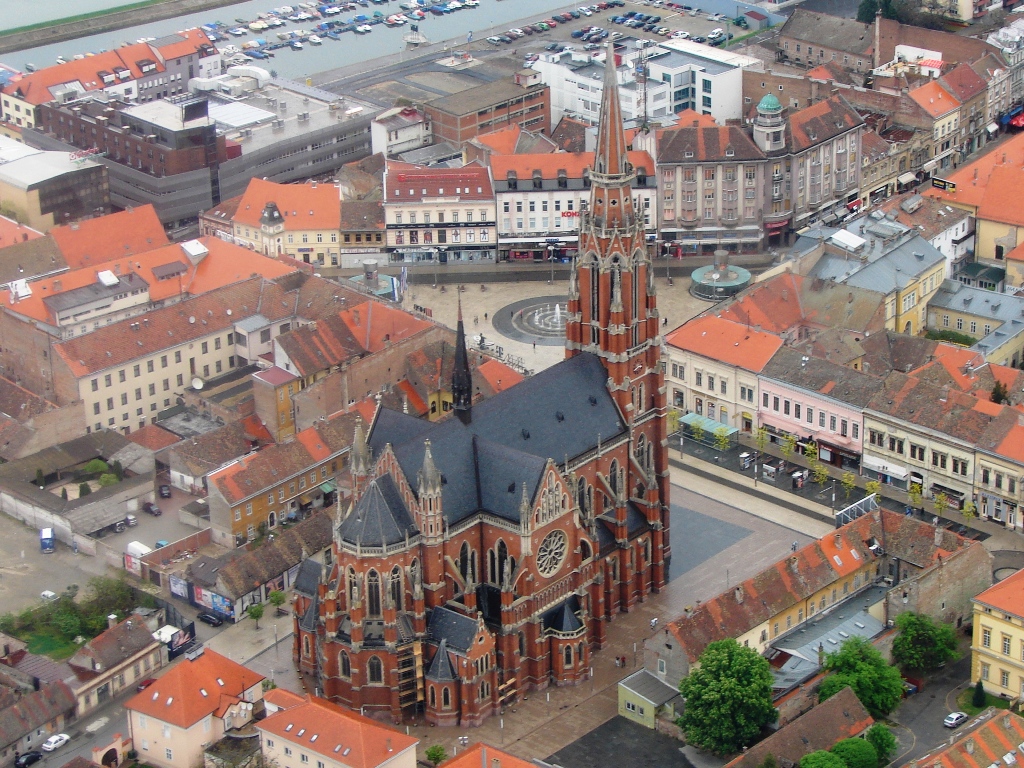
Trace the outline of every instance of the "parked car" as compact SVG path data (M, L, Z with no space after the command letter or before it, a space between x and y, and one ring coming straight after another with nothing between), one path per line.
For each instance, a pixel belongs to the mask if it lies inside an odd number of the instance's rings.
M943 725L948 728L956 728L968 720L967 714L961 711L957 711L947 715L943 722Z
M197 620L214 627L220 627L223 623L223 619L213 613L203 612L197 615Z
M40 597L44 602L52 602L57 601L58 597L56 593L50 590L45 590L41 592Z
M156 682L156 678L147 678L139 683L136 687L137 692L141 692Z
M20 755L15 761L15 768L26 768L43 759L44 755L38 751L30 751Z
M136 515L132 514L127 514L123 522L128 527L134 527L138 525L138 519Z
M490 36L486 38L486 41L493 45L500 45L502 41L495 36Z
M69 742L71 738L65 733L59 733L48 738L41 746L42 751L47 752L55 751Z
M159 507L152 503L147 501L143 503L143 511L151 515L156 516L160 516L162 512Z
M163 484L159 486L158 492L161 498L171 498L171 486L167 484Z
M691 40L696 43L706 43L707 41L705 37L701 36L695 36L691 38Z
M160 549L169 545L169 542L166 540L156 540L154 547L156 549Z

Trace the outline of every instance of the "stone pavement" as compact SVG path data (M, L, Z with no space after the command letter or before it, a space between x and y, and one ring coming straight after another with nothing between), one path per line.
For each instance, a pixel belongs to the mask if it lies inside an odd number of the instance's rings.
M254 620L246 618L236 624L228 626L211 638L204 642L204 646L242 664L246 664L275 645L275 640L282 641L278 652L287 657L290 667L291 651L290 640L293 628L291 616L281 617L272 615L274 610L272 606L267 606L267 614L260 621L260 627L256 631Z

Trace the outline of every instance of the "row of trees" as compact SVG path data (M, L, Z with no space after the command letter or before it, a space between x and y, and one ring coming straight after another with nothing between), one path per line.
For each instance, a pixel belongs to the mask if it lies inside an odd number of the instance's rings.
M754 650L729 639L709 644L701 656L699 665L679 686L685 701L685 709L678 722L685 732L688 742L718 754L734 753L756 740L763 728L777 718L772 696L772 676L768 661ZM896 708L905 692L899 668L889 665L871 642L859 637L846 639L837 652L827 655L823 667L826 675L819 689L819 701L824 701L849 685L873 718L880 720ZM905 670L918 672L931 670L957 657L956 640L952 628L919 614L905 613L896 618L897 634L892 651L894 663ZM869 743L871 752L860 746L840 743L830 752L814 753L814 760L800 768L875 768L887 762L895 745L895 739L885 726L879 726Z

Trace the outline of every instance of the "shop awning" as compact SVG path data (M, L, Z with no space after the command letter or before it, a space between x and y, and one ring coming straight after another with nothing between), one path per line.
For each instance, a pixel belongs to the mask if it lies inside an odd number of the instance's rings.
M861 462L864 467L902 480L906 478L908 473L904 468L893 465L869 455L862 455Z
M299 495L299 500L301 504L307 504L311 503L312 499L311 498L311 494L307 493Z
M1010 125L1014 127L1024 127L1024 113L1019 114L1010 120Z
M994 133L998 131L999 127L997 123L993 122L987 126L988 133Z
M336 483L332 480L328 480L320 485L319 488L323 494L327 494L333 492L337 489Z
M923 170L926 172L930 172L935 169L938 165L938 159L934 159L926 162L923 166Z
M727 424L709 419L701 415L692 412L685 415L681 418L681 422L692 428L698 426L710 435L714 434L721 428L725 428L727 437L737 433L738 429Z
M910 172L906 172L898 176L897 181L898 183L903 185L916 183L917 179L916 175Z
M947 496L952 497L958 500L962 500L965 496L964 492L954 489L946 487L936 483L933 483L930 490L934 493L943 493Z

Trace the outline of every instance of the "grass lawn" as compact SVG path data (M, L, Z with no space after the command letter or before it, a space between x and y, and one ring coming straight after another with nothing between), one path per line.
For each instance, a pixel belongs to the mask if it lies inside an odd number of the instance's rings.
M69 658L79 649L75 643L45 632L36 632L22 638L27 644L27 650L31 653L44 655L58 661Z
M958 696L957 701L959 708L969 716L973 717L989 707L994 707L998 709L1008 709L1010 704L1009 700L994 696L986 692L986 702L985 706L980 708L973 705L972 700L975 687L971 686L966 689Z

